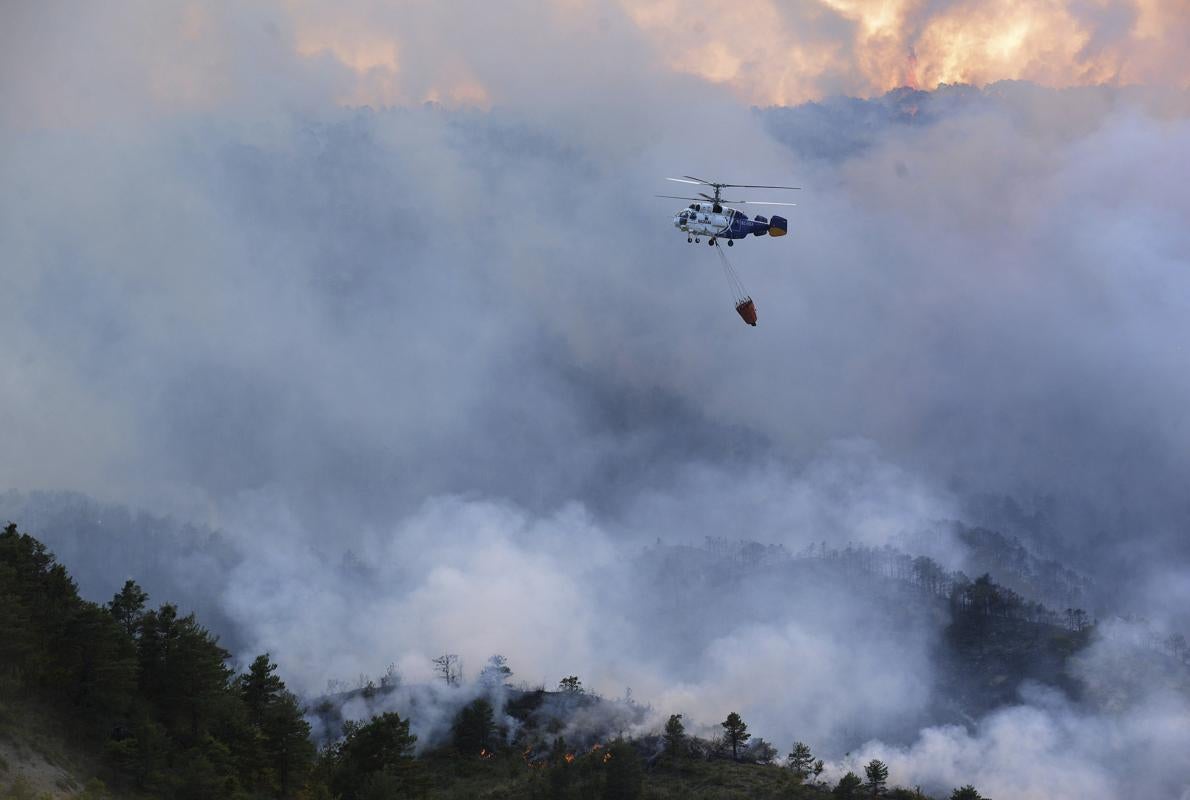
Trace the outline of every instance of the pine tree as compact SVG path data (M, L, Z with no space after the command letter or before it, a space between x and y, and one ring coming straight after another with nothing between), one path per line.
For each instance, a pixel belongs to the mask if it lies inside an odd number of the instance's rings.
M558 688L559 691L572 696L583 695L585 691L578 676L571 675L560 680Z
M686 737L681 714L674 714L669 717L664 730L664 747L666 754L672 757L683 757L686 753Z
M814 759L809 746L802 742L798 741L794 745L792 750L787 758L788 765L795 775L801 780L805 780L811 774L814 763Z
M296 697L288 691L282 679L276 674L277 666L266 653L255 658L247 672L238 679L237 686L251 734L241 753L244 769L252 778L250 782L264 788L272 788L282 797L289 797L301 784L313 761L315 753L309 738L310 729Z
M21 684L25 668L32 660L37 650L32 624L32 616L26 601L15 590L18 580L18 572L14 566L0 562L0 678L9 678Z
M968 785L954 789L949 800L990 800L990 798L985 798L977 791L973 785Z
M217 644L217 640L190 615L178 618L176 606L165 604L160 610L147 612L141 620L141 634L138 641L141 691L157 709L159 717L171 735L182 738L184 744L193 744L199 740L219 706L217 699L229 689L231 672L224 663L231 655Z
M380 781L388 787L401 787L401 793L392 796L405 796L414 790L419 780L413 757L413 748L417 737L409 733L409 721L401 719L396 712L388 712L375 717L365 724L350 722L344 725L345 739L329 753L333 764L332 790L344 797L357 797L368 784Z
M738 750L740 746L745 744L752 737L747 731L747 726L738 713L732 711L721 725L724 729L726 742L731 747L734 760L738 760Z
M130 579L125 582L121 591L116 594L106 607L111 616L115 619L130 637L136 636L148 596L135 581Z
M864 785L873 797L877 797L884 792L888 776L888 768L881 760L874 759L865 766L865 774L867 779Z
M280 693L286 688L280 677L276 675L277 665L271 662L269 654L265 653L256 657L250 666L248 672L239 678L239 690L250 720L253 725L260 726L269 707Z
M453 736L455 747L462 755L472 757L484 750L493 750L496 730L493 705L485 698L478 698L460 710L456 716L453 728Z
M271 703L262 722L261 729L265 743L265 751L269 759L281 798L290 798L301 787L312 766L316 752L310 737L310 725L305 721L303 709L294 693L282 689Z
M834 788L832 792L834 796L843 800L852 800L859 797L859 793L863 783L859 777L854 773L849 771L842 777Z

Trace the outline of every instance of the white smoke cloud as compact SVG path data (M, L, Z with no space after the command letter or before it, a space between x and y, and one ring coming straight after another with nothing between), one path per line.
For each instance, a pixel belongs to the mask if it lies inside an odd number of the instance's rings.
M709 723L735 709L747 715L766 736L810 735L833 744L852 732L897 729L926 705L932 684L930 654L937 626L933 615L908 616L900 609L874 610L871 592L809 575L788 585L775 576L730 585L731 596L718 596L716 581L687 580L665 565L643 567L638 535L596 523L581 507L570 505L541 518L502 502L443 496L430 501L393 530L372 535L338 569L327 564L324 551L274 547L282 537L299 542L303 536L260 535L230 579L224 600L227 613L245 627L241 634L251 645L241 658L266 649L286 668L286 680L306 693L318 692L328 680L374 672L391 661L410 685L434 680L431 658L444 653L458 653L470 680L493 653L508 656L517 681L554 688L562 677L577 673L589 688L611 697L629 689L660 714L687 713L693 723ZM932 524L943 506L922 506L909 516L893 483L894 471L868 450L852 445L826 455L803 474L767 477L769 515L747 519L747 534L794 552L820 539L822 520L856 513L850 497L818 496L842 473L888 491L866 498L868 519L894 519L911 531ZM727 519L698 519L696 508L686 517L668 516L679 541L701 542L707 536L734 535ZM890 528L876 546L905 531Z
M1103 687L1114 693L1120 683L1131 683L1139 692L1124 705L1077 704L1054 691L1038 687L1026 688L1021 704L991 713L973 731L956 726L925 729L912 747L898 748L871 741L846 759L832 764L826 774L835 780L848 769L862 775L864 763L875 757L888 763L890 782L940 793L970 783L989 798L1011 797L1026 800L1073 800L1077 798L1190 797L1190 710L1184 690L1185 671L1145 647L1132 626L1118 622L1101 626L1092 645L1079 656L1076 672L1093 687ZM1135 671L1146 666L1147 682L1136 681Z

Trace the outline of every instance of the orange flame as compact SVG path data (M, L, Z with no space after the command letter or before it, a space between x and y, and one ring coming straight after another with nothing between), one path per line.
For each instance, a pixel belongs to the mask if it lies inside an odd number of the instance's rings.
M575 753L567 753L564 757L567 764L573 763L575 759Z
M603 755L602 760L604 764L608 763L612 758L612 752L608 752Z
M672 69L723 85L752 103L791 104L817 98L827 91L861 95L876 94L902 86L931 89L940 83L986 84L1005 79L1022 79L1053 87L1132 83L1186 86L1190 78L1190 59L1184 46L1190 35L1184 0L1136 0L1129 4L1135 17L1123 26L1096 10L1105 4L1062 0L990 0L980 3L922 3L917 0L818 0L819 19L802 25L790 24L796 12L783 0L737 0L733 8L749 25L716 26L720 4L706 0L621 0L626 12Z
M910 88L918 91L919 87L917 77L918 64L916 54L912 46L909 51L904 84Z

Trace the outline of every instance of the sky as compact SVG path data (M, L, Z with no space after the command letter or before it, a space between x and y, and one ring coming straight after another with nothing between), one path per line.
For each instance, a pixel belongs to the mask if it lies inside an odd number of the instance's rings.
M843 684L831 672L871 605L842 606L827 633L804 628L778 601L761 619L724 634L737 650L768 652L773 670L759 680L714 641L687 643L705 677L676 681L673 663L650 662L631 625L609 627L599 605L628 612L640 588L615 567L636 547L725 536L798 546L823 539L879 544L950 518L999 524L1096 578L1113 610L1186 628L1190 557L1186 539L1190 380L1186 361L1190 190L1177 167L1190 149L1190 14L1177 2L698 2L294 3L24 3L0 11L0 441L0 488L73 490L222 528L251 556L222 601L305 689L396 660L416 680L428 654L455 647L472 665L499 649L533 679L578 671L609 694L629 684L663 710L698 703L709 720L737 705L760 712L782 669L815 653L814 686L843 702L846 686L876 686L882 662L917 669L936 631L913 622ZM757 303L759 327L740 323L714 255L672 230L669 176L689 173L727 181L800 185L785 239L742 241L729 255ZM823 710L792 694L785 715L811 719L821 741L843 741ZM984 499L1006 495L1041 517L1031 528L989 514ZM337 565L349 548L377 578L362 595ZM892 114L880 96L903 85L937 92ZM1021 707L1050 721L1088 718L1034 697ZM493 627L478 604L531 623ZM921 686L896 684L911 708ZM773 714L773 736L795 733ZM974 83L972 96L939 84Z

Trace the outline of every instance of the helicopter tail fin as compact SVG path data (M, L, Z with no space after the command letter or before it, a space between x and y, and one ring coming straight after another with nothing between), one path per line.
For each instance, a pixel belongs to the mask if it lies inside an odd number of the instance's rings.
M786 235L788 231L788 223L785 218L778 216L773 216L769 222L769 228L768 232L770 236L776 237Z

